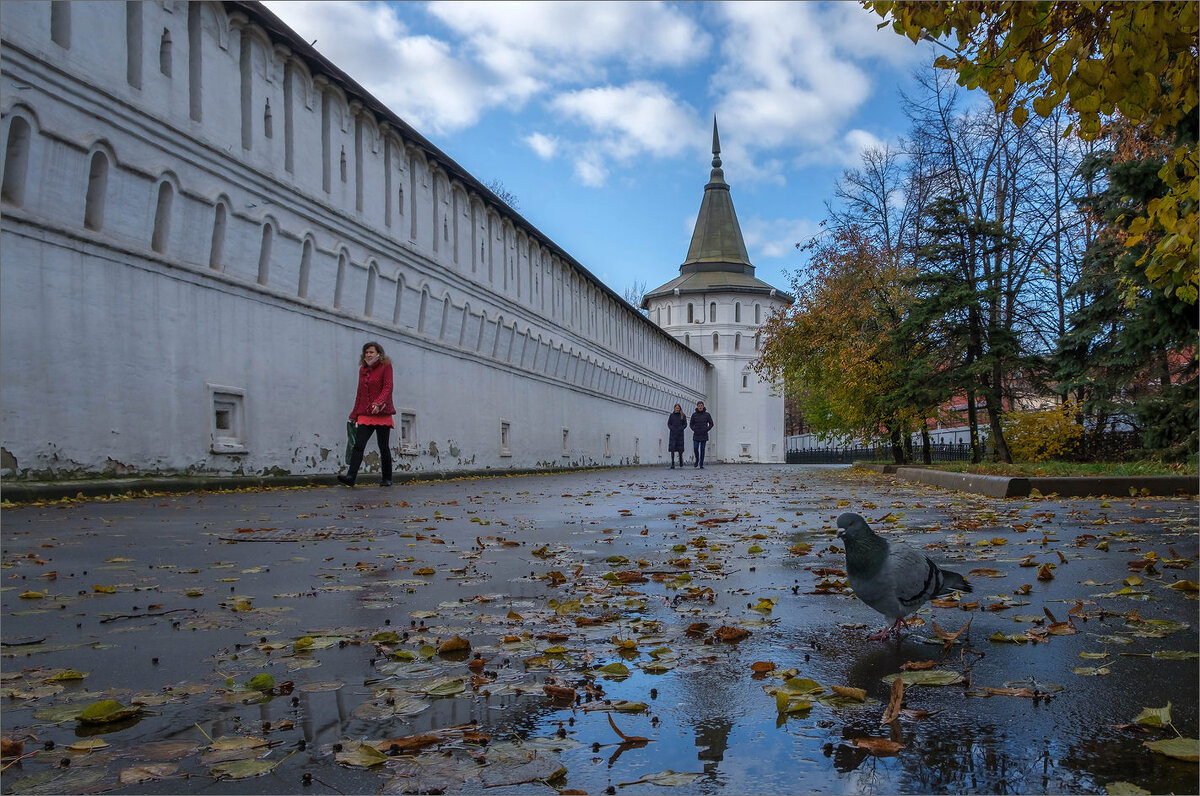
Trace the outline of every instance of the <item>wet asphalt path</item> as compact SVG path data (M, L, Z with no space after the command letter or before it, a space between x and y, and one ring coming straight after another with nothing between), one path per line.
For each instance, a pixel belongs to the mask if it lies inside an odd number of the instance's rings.
M1157 793L1197 791L1197 765L1157 754L1142 742L1197 735L1197 599L1197 503L1192 499L1148 498L1001 500L953 492L847 468L781 465L627 469L408 484L195 494L5 508L3 515L2 668L4 735L37 752L2 772L3 793L555 792L754 793L998 793L1099 792L1120 781ZM884 621L844 589L844 560L832 520L843 511L859 511L879 532L926 548L937 561L968 576L976 591L944 606L925 608L901 642L866 640ZM951 686L909 685L903 707L918 712L880 726L890 687L882 678L922 661L963 679ZM371 765L337 758L361 742L443 732L439 745ZM823 687L809 709L780 715L774 694L789 669ZM222 737L262 739L245 768L226 768L212 740ZM118 722L85 725L74 716L105 697L140 711ZM1132 724L1135 715L1170 702L1173 730ZM860 738L895 740L902 748L876 756L854 745ZM864 690L866 703L829 701L832 685ZM291 686L264 693L245 686L261 673ZM578 705L550 699L545 684L576 688ZM454 635L470 642L468 653L430 654ZM956 642L938 641L932 625L951 633L971 622ZM730 643L713 634L723 626L749 633ZM79 752L67 748L90 738L109 745ZM773 663L776 671L756 676L754 663ZM618 731L648 742L620 743ZM66 669L86 677L56 680Z

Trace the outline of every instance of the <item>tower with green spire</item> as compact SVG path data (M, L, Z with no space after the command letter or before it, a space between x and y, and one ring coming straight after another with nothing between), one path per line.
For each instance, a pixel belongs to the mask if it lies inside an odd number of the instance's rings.
M763 382L750 367L761 351L760 327L773 312L792 304L792 297L755 277L722 167L717 121L714 116L711 170L686 256L677 277L645 294L641 305L656 324L710 361L713 366L707 406L717 424L711 433L706 459L729 462L778 462L784 460L783 397L770 383ZM695 408L685 406L685 414Z

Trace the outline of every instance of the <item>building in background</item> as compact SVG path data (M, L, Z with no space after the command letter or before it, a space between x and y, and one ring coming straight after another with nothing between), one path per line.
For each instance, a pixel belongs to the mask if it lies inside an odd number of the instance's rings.
M773 312L789 307L794 298L755 277L732 202L729 185L724 181L717 124L714 118L712 168L689 247L678 277L645 294L642 305L653 322L692 350L703 355L713 366L707 391L710 396L705 406L715 418L706 458L728 462L779 462L784 460L784 401L781 390L771 383L760 379L750 366L761 352L760 327ZM684 405L689 414L695 407Z

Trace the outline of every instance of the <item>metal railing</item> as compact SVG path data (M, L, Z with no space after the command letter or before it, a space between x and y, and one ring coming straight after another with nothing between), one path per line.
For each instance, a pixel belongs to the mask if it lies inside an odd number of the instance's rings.
M1135 432L1108 432L1100 434L1088 434L1071 450L1054 459L1079 462L1106 460L1119 461L1136 454L1141 447L1140 435ZM786 450L786 462L794 464L849 464L855 461L877 461L894 462L894 456L890 445L876 446L828 447ZM967 443L935 443L930 445L932 462L971 461L971 449ZM915 443L911 453L911 464L923 464L922 447ZM992 451L986 439L981 441L981 457L983 461L991 461Z
M891 445L881 446L839 447L787 450L786 455L786 463L805 464L831 463L848 464L857 461L883 461L892 462L894 458ZM969 444L934 443L930 445L932 462L967 461L971 460L971 450ZM912 450L912 463L919 464L923 462L922 448L917 444ZM980 451L985 460L991 454L985 443Z

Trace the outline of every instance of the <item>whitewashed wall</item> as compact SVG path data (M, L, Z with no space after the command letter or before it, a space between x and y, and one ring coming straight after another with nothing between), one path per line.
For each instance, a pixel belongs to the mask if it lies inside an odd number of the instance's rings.
M335 74L324 74L304 45L264 31L248 13L220 3L75 2L7 4L0 19L4 172L0 257L0 450L5 477L38 478L124 473L306 474L338 470L362 342L378 340L395 361L397 409L413 416L407 445L394 434L397 468L421 472L666 462L665 412L672 403L708 399L709 364L649 322L419 135ZM501 446L501 423L508 423L509 445Z

